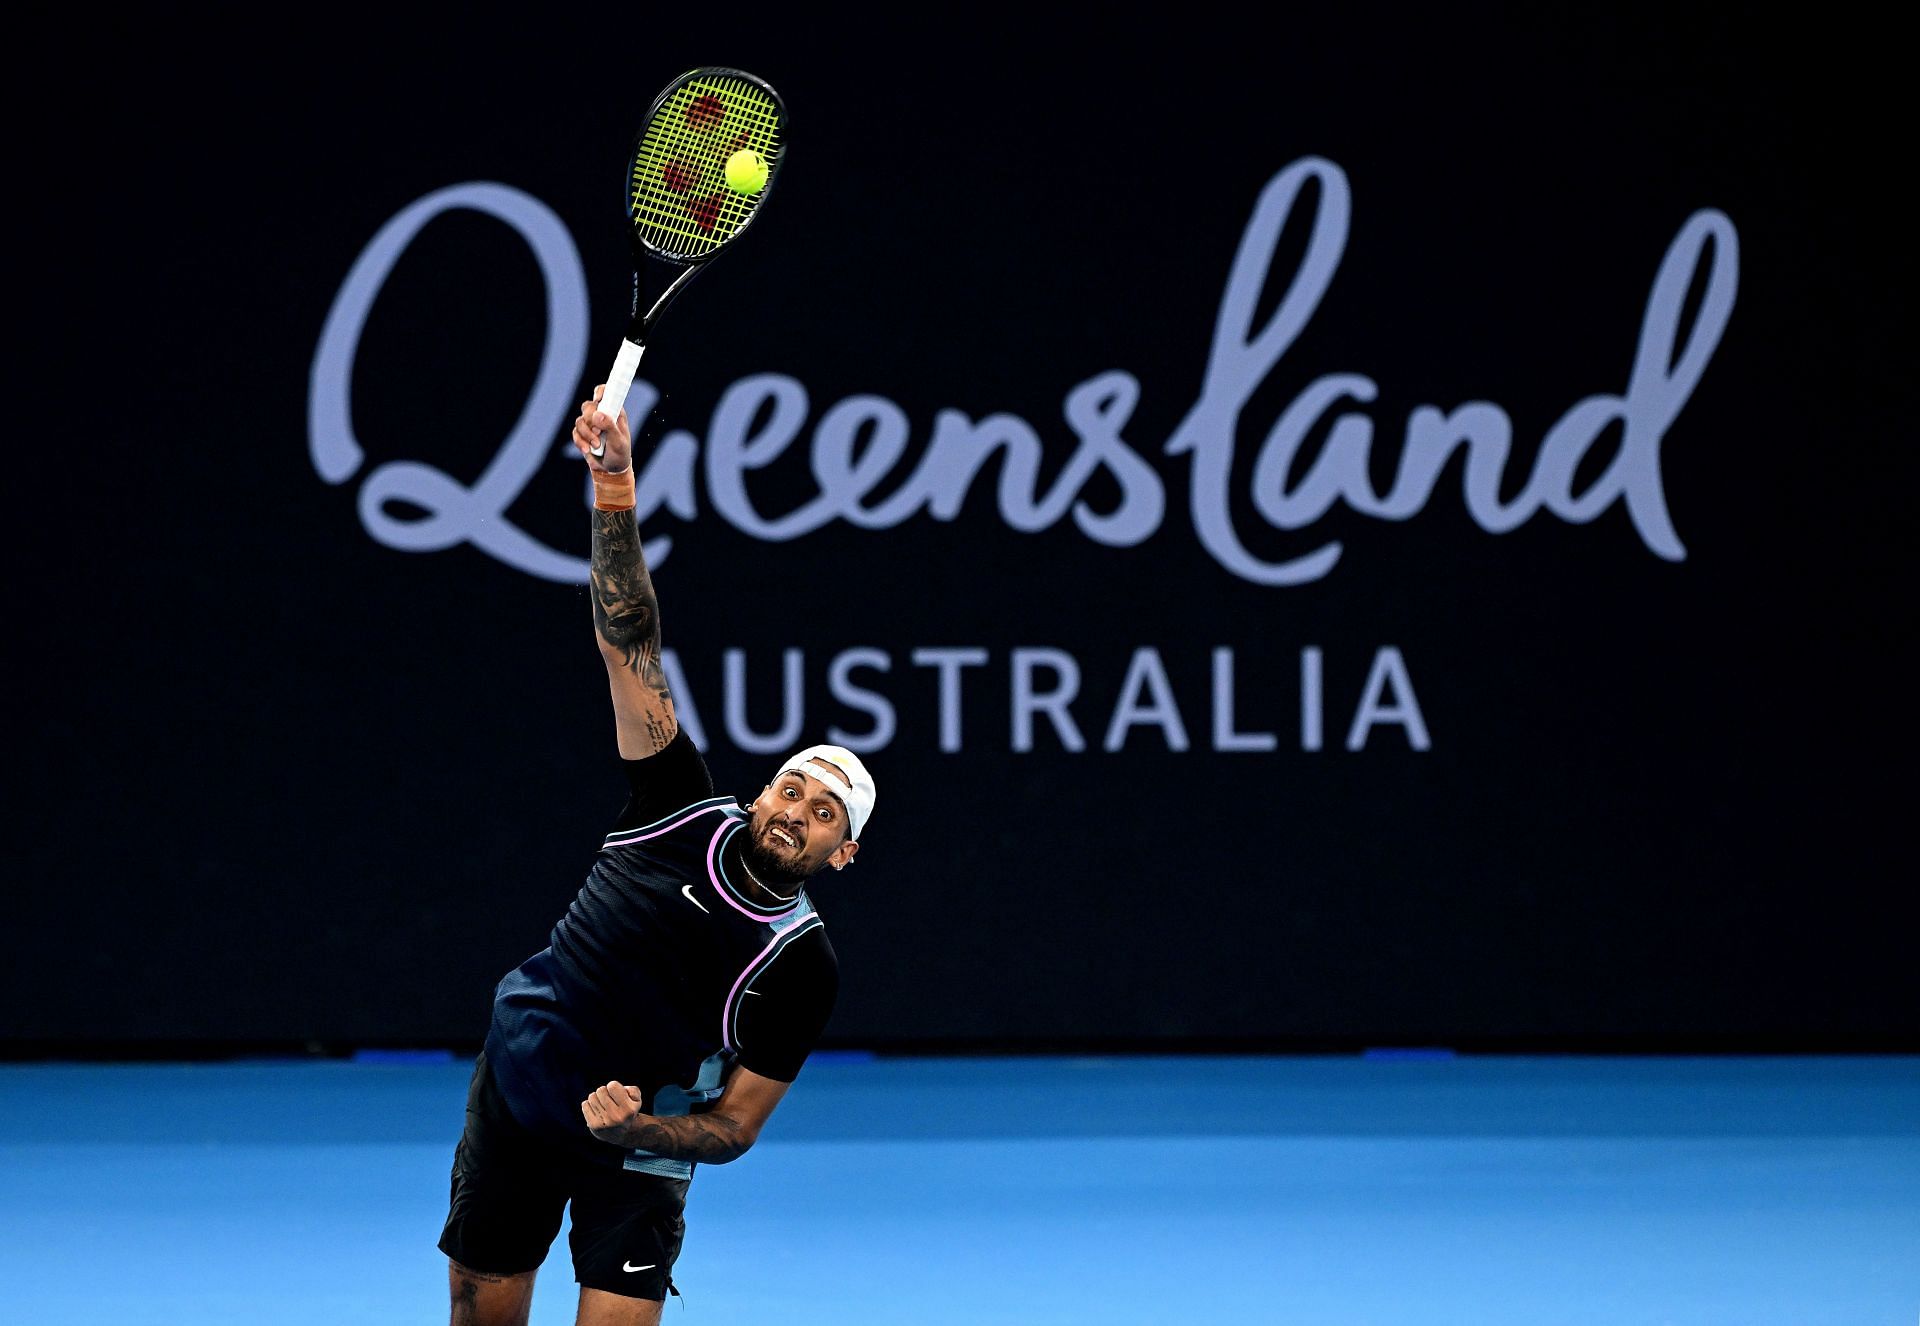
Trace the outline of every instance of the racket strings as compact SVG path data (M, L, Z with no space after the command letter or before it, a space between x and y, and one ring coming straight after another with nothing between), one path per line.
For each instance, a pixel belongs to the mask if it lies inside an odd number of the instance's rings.
M740 150L756 151L772 171L781 146L782 108L766 89L739 77L719 74L690 77L667 97L649 122L634 156L629 179L629 217L642 239L664 256L686 260L708 256L734 236L751 218L766 190L743 196L725 185L727 159Z

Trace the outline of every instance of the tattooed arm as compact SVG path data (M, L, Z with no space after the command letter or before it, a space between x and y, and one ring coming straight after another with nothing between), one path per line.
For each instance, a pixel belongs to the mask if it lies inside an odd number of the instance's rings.
M660 1117L641 1113L641 1095L635 1088L616 1082L607 1083L582 1102L581 1111L591 1133L598 1139L629 1149L639 1148L664 1157L714 1164L735 1160L753 1145L766 1121L785 1094L789 1084L736 1067L714 1111L699 1115Z
M638 760L657 753L673 739L678 726L661 663L661 638L657 597L644 559L635 510L594 510L589 588L596 635L608 672L621 757ZM574 429L574 442L594 472L615 475L631 468L632 444L626 412L613 422L597 410L598 387L593 401L585 402ZM604 442L604 456L593 456L592 443Z
M640 759L660 751L673 739L678 726L661 663L661 639L657 598L644 560L634 510L618 511L594 511L590 584L595 630L609 676L620 755L627 759Z

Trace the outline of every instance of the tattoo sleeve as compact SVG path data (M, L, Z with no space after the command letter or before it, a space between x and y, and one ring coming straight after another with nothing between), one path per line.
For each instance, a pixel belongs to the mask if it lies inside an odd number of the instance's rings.
M743 1132L739 1123L723 1113L714 1112L700 1115L669 1117L639 1115L623 1129L618 1144L631 1148L639 1148L668 1158L715 1164L725 1163L737 1158L749 1149L752 1139Z
M596 632L608 651L664 703L671 700L661 663L661 633L656 595L644 558L634 510L595 510L590 571L590 588ZM647 723L658 745L664 745L669 735L651 715Z

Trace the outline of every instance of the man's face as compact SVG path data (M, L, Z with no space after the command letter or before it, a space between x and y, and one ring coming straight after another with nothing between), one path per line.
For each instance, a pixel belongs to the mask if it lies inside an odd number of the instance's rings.
M849 824L843 802L819 779L788 770L766 787L750 806L750 863L796 880L809 877L827 865L842 870L858 850L858 843L848 839Z

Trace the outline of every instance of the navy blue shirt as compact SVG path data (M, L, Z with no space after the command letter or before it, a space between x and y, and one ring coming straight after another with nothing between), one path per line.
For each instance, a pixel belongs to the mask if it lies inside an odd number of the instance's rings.
M548 946L508 974L496 989L487 1060L515 1117L532 1129L589 1140L579 1103L608 1080L637 1086L648 1114L695 1113L718 1097L735 1063L773 1079L792 1082L828 1020L837 991L837 964L822 921L803 890L787 901L756 897L746 886L738 858L748 814L731 798L715 797L705 764L683 728L660 754L625 763L633 794L567 912L552 930ZM685 1163L631 1153L626 1168L678 1175L691 1172Z

